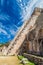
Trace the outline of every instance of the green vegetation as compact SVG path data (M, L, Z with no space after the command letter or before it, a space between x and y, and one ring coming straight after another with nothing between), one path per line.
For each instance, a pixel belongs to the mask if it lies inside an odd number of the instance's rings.
M11 42L5 42L7 43L2 44L4 43L0 43L0 47L6 46L7 48L8 46L10 43Z
M23 56L18 56L18 57L24 65L35 65L35 64L31 62L26 58Z

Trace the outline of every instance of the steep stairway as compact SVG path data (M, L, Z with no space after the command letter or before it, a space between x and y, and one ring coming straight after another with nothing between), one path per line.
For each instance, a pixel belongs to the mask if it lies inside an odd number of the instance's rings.
M35 24L37 19L40 14L36 14L38 15L32 15L29 21L25 22L24 23L23 25L15 37L11 42L8 47L8 48L5 49L3 53L3 55L11 55L18 54L18 51L21 46L23 43L28 33L36 27L36 25Z

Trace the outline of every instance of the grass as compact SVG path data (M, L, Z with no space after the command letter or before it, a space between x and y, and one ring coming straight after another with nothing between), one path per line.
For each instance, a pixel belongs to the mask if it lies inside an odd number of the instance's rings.
M23 64L26 65L35 65L35 64L31 62L27 59L27 60L24 61L29 63L27 63ZM18 56L18 57L21 61L23 58L26 59L24 56Z
M24 64L20 62L24 57L22 56L0 56L0 65L35 65L35 64L27 60L24 62L29 62L26 64Z

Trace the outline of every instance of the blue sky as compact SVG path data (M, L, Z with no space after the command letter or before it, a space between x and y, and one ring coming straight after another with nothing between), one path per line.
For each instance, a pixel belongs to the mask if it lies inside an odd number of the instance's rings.
M4 0L0 0L0 43L5 43L11 41L16 35L18 31L23 24L23 23L29 19L31 15L34 10L35 7L38 7L43 8L43 0L6 0L8 1Z

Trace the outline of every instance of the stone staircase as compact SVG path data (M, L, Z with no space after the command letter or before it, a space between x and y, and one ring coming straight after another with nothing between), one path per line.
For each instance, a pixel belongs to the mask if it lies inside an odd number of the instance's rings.
M18 54L18 51L21 46L23 43L28 33L33 30L36 26L35 24L37 19L40 14L36 15L32 15L29 21L25 22L24 23L23 25L15 37L11 42L8 47L8 48L5 49L3 53L3 55L11 55Z

